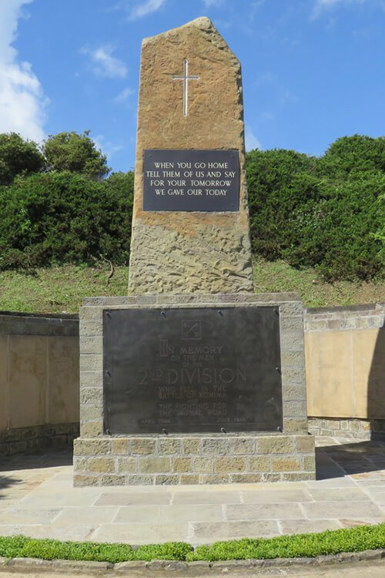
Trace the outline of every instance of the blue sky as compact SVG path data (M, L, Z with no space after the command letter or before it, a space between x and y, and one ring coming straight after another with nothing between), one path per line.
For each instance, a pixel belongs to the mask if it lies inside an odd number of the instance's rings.
M201 16L208 16L242 63L246 130L246 148L287 148L314 155L321 155L336 138L357 133L375 137L385 135L385 0L0 0L0 132L18 131L23 137L40 142L49 135L64 131L91 131L91 136L108 156L108 162L114 171L133 169L135 158L136 116L141 42L143 38L163 32Z

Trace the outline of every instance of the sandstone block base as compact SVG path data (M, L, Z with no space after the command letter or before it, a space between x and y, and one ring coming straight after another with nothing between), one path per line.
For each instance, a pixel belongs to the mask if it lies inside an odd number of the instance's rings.
M310 480L315 479L314 437L310 435L286 435L282 434L260 435L230 435L224 436L214 435L200 436L192 435L125 437L77 438L74 443L74 486L133 485L210 484Z
M46 424L14 429L10 429L0 432L0 455L8 456L20 453L32 452L49 448L59 448L70 447L75 437L79 436L79 424L75 422L76 423Z
M315 479L314 438L308 434L304 357L303 306L296 294L264 294L258 295L240 294L194 295L150 295L111 298L103 297L86 299L80 313L80 437L74 442L74 483L78 486L100 485L253 483L258 482ZM109 435L105 423L104 382L103 357L104 311L132 309L138 310L178 308L209 308L219 305L223 307L255 307L273 305L279 308L280 365L282 390L282 431L257 431L234 433L177 433L166 435L159 433Z
M385 438L385 419L368 419L346 418L313 417L309 417L309 430L313 435L333 437L365 441L378 438Z

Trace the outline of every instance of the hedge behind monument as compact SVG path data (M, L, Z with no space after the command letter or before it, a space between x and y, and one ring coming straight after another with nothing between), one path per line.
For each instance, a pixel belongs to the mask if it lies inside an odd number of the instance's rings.
M94 181L79 174L68 172L53 172L16 178L11 186L0 188L0 210L2 216L0 230L0 269L23 267L46 266L51 264L72 263L92 263L97 259L108 259L117 264L128 264L133 190L133 173L116 173L102 181Z
M356 135L337 139L322 157L316 158L288 150L252 151L247 155L247 168L252 246L254 254L259 254L269 260L281 259L298 268L315 267L327 280L342 279L358 279L365 280L385 275L384 245L380 233L385 229L385 139Z
M333 143L322 157L313 157L290 150L251 151L247 156L247 177L249 197L251 239L254 255L261 255L268 260L283 259L298 268L314 267L329 280L338 279L367 279L384 276L385 264L385 139L356 135L339 139ZM108 258L117 265L128 263L131 228L133 185L133 173L114 173L108 178L96 181L78 173L52 171L17 177L9 186L0 186L0 269L41 266L59 263L94 263L95 259Z

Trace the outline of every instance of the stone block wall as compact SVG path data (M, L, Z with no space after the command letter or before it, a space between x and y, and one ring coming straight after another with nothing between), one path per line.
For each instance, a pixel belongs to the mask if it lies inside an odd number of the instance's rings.
M56 316L0 313L0 452L4 455L55 446L69 445L78 434L79 426L79 371L78 367L79 345L77 316Z
M373 437L383 437L385 434L385 420L344 419L315 417L309 417L309 431L316 436L322 436L361 440L361 441L373 439Z
M370 437L371 432L380 433L384 430L385 422L385 308L384 304L376 304L350 307L342 307L315 309L308 309L305 315L305 346L308 413L311 431L317 434L357 438L362 439Z
M79 431L79 324L77 316L58 316L0 313L0 452L4 455L47 447L71 444ZM385 435L385 336L384 325L385 309L383 304L355 307L310 309L305 312L305 342L308 410L308 429L312 434L365 440L375 436ZM103 402L101 374L97 368L101 359L83 359L81 398L83 436L89 438L101 436L100 422ZM302 425L301 433L307 432L303 415L304 400L300 399L301 381L287 382L285 377L284 398L287 404L285 418L286 434ZM81 327L83 338L82 349L100 343L101 317L94 302L87 314L89 318ZM282 340L288 343L291 358L295 359L303 338L299 329L301 316L298 309L292 319L284 319ZM287 366L285 376L300 377L298 368ZM154 306L154 299L150 296L141 298L142 303ZM118 306L122 298L115 298L112 303ZM286 310L293 309L287 302Z
M197 484L250 483L270 481L288 481L315 478L314 437L309 435L219 435L187 435L128 437L102 437L95 439L76 439L74 461L75 476L74 481L76 486L108 485Z
M80 312L80 436L74 443L74 481L76 485L151 483L187 483L188 475L195 483L248 482L267 479L313 479L315 475L314 464L314 439L308 436L304 356L303 307L296 294L223 294L219 295L148 295L135 297L97 298L86 299ZM103 409L103 309L111 309L179 307L250 307L270 305L279 306L280 321L281 370L283 402L283 432L279 434L230 435L170 436L163 438L156 435L138 436L108 436L104 434Z

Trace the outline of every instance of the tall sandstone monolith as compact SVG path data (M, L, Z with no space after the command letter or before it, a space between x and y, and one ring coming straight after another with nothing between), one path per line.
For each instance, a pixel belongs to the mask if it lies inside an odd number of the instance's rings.
M253 294L245 172L244 133L240 64L209 20L202 18L143 42L138 120L135 196L129 289L131 295L123 297L97 297L84 300L80 315L80 436L74 443L74 484L78 486L248 483L315 479L314 438L307 433L303 308L297 294Z
M242 86L240 63L209 19L201 17L181 27L144 40L142 46L139 96L134 201L129 281L129 294L162 293L220 293L253 292L245 167L244 132Z

